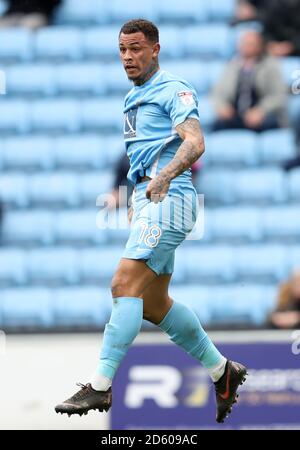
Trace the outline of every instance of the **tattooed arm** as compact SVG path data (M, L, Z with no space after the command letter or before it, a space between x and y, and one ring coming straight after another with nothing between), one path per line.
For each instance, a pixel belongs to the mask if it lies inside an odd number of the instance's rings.
M198 160L205 150L204 138L201 129L199 121L197 119L189 118L186 121L176 127L177 132L183 141L173 159L148 185L146 193L147 198L157 203L165 198L168 192L171 181L187 170Z

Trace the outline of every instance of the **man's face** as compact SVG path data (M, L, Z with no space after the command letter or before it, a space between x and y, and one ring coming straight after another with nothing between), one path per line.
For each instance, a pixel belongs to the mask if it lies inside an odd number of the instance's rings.
M120 57L128 77L132 81L142 79L152 70L159 53L160 47L159 43L154 44L148 41L144 34L141 32L136 32L138 33L126 34L121 33L119 40Z
M256 58L260 56L262 54L263 50L263 41L261 36L258 32L252 31L248 31L250 32L245 33L241 39L240 44L240 53L242 57L247 58Z

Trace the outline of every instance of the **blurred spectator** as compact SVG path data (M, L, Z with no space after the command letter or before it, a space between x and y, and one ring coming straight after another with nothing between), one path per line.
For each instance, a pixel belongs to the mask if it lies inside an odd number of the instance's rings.
M298 167L300 167L300 113L299 111L298 118L298 119L294 125L296 140L296 144L298 151L298 153L296 157L292 159L287 161L284 165L284 169L288 171Z
M21 26L33 30L46 26L51 22L53 14L57 6L59 6L62 0L6 0L8 8L0 19L0 28Z
M264 37L267 43L268 51L274 56L300 56L300 0L239 0L237 8L236 17L232 23L235 23L252 20L257 20L262 23L264 30Z
M278 298L278 303L275 311L271 315L269 319L271 325L276 328L288 329L291 328L298 328L300 325L300 270L297 270L287 282L281 285Z
M287 125L286 114L286 88L278 62L265 54L264 43L261 34L256 31L247 31L241 38L239 46L239 55L227 64L222 77L215 87L213 93L213 102L218 118L213 127L214 131L225 129L249 129L257 131L263 131Z

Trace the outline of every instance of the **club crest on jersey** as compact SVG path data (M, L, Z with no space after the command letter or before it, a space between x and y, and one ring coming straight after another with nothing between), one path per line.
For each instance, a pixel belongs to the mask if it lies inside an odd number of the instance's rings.
M138 108L135 108L128 111L128 112L124 114L124 137L125 139L132 138L136 137L136 124L137 114Z
M190 106L195 104L195 99L194 101L193 93L190 91L181 91L183 92L178 92L178 94L177 94L179 98L181 103L186 106Z

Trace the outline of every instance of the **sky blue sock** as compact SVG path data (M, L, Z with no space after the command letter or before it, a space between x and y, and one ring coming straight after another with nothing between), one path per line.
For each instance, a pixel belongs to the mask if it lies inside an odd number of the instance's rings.
M205 368L209 369L216 366L221 363L224 358L214 345L202 327L198 318L192 310L183 304L174 302L173 305L159 326L163 331L167 333L172 341L183 349L189 354L199 360Z
M113 298L113 306L110 321L105 328L102 347L100 355L100 361L97 369L97 373L112 380L123 358L126 354L130 346L139 332L141 328L143 316L143 300L139 298L129 297Z

